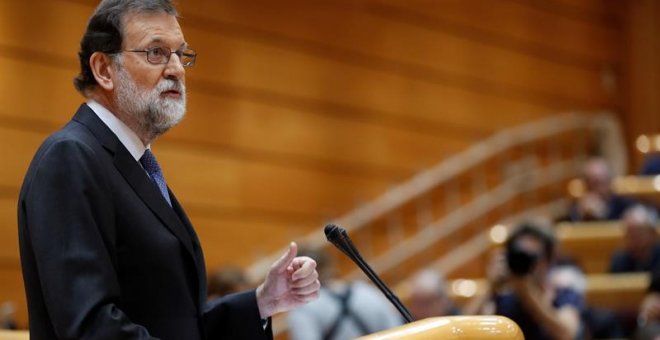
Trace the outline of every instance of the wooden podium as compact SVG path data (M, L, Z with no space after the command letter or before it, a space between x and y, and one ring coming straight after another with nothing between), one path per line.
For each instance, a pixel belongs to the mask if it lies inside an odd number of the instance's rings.
M28 331L27 331L0 330L0 340L29 340L29 335Z
M450 317L441 317L429 318L358 338L364 340L427 339L460 339L487 340L491 339L524 340L524 337L519 327L511 320L505 317L497 316L454 316ZM25 340L29 339L29 335L27 331L8 331L0 330L0 340Z
M450 317L441 317L429 318L358 338L360 340L383 340L406 339L469 339L480 340L497 339L524 340L524 335L516 323L506 317L498 316L452 316Z

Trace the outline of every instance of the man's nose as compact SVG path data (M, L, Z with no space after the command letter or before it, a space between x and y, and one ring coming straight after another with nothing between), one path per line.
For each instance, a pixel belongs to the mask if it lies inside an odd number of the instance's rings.
M176 53L173 53L170 58L165 68L164 72L165 78L171 79L173 78L183 80L185 76L185 68L184 68L180 58Z

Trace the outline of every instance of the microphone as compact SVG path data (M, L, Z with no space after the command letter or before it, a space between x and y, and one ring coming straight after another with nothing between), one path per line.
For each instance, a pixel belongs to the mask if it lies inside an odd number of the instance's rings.
M402 304L398 298L371 268L361 256L349 237L346 230L334 224L329 224L325 226L324 230L327 240L349 257L381 291L385 296L397 309L401 314L407 323L414 321L413 317L406 307Z

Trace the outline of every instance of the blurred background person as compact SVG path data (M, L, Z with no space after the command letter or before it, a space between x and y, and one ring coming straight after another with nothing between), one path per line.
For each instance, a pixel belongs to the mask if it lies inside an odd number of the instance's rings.
M624 244L623 248L617 251L612 255L610 263L610 272L614 273L631 272L649 272L660 265L660 243L658 243L656 230L657 218L657 213L654 209L638 204L626 210L622 221L624 230Z
M415 319L419 320L431 317L442 316L456 315L460 314L460 310L456 306L446 291L446 287L445 280L442 274L437 271L430 269L425 269L416 274L412 281L410 299L408 303L408 307Z
M350 282L342 280L336 277L337 270L332 258L322 250L301 249L301 255L310 256L316 260L322 286L319 298L314 302L288 312L288 322L291 339L300 340L331 339L335 340L346 339L353 339L360 336L391 328L402 324L403 320L398 312L376 287L358 280Z
M569 339L584 338L585 328L582 317L585 307L583 296L571 285L559 285L560 280L554 284L548 279L555 250L555 239L549 232L534 225L524 224L512 233L507 240L505 252L496 253L488 270L489 287L481 294L468 303L463 311L467 314L495 314L505 316L516 322L524 333L526 339Z
M588 160L583 167L582 178L585 188L584 194L575 201L570 210L566 219L573 222L582 221L605 220L615 220L620 219L626 208L633 204L632 200L615 194L612 190L612 183L614 176L611 167L605 159L600 157L595 157Z
M628 333L616 311L605 308L598 308L585 304L582 315L585 325L585 338L592 339L618 339L625 338ZM557 264L553 266L548 275L548 284L551 290L557 291L562 290L569 289L579 294L584 300L587 283L586 275L580 268L573 264Z
M660 268L655 268L653 272L650 284L647 292L640 306L637 321L637 331L634 339L645 340L660 339Z
M0 305L0 329L14 330L17 329L17 324L14 317L16 310L14 303L10 302L5 302Z
M649 153L645 155L644 160L640 169L639 172L640 175L651 176L660 174L660 152L655 151Z
M242 268L235 266L224 266L216 269L209 275L208 292L208 299L210 300L229 294L240 292L250 288L251 286Z

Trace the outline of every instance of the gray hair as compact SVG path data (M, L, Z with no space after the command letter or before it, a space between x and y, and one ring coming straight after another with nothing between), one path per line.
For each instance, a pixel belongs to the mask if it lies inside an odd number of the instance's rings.
M79 74L74 80L74 85L77 90L84 95L86 91L98 85L91 69L89 62L91 55L96 52L102 52L108 54L114 54L120 52L122 48L124 31L123 20L128 13L135 13L164 12L170 15L177 16L177 12L171 0L103 0L96 9L89 21L85 32L80 42L79 60L81 69Z
M625 210L624 214L623 219L627 223L632 220L634 223L641 224L650 228L655 228L657 224L658 220L658 214L656 210L642 204L636 204L632 206Z

